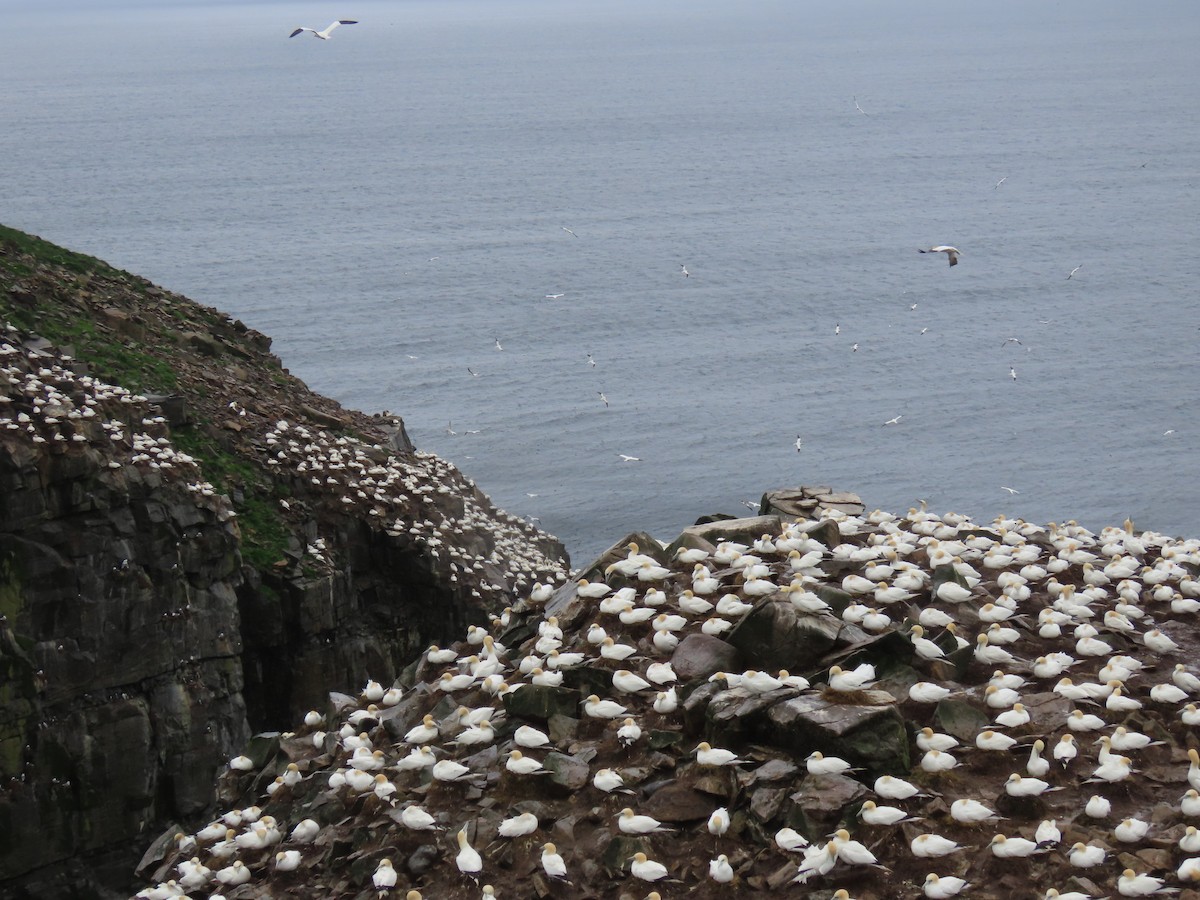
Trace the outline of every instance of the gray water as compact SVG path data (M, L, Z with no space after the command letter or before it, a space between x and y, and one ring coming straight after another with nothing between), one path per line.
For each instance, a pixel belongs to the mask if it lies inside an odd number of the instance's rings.
M455 462L501 505L561 536L578 563L634 527L667 539L704 512L739 512L767 488L819 482L859 492L868 504L902 511L924 497L934 509L1104 526L1131 516L1140 527L1197 534L1200 145L1200 6L1191 2L1014 2L947 7L895 2L680 2L676 0L360 0L350 3L58 3L4 10L8 34L0 62L0 220L145 276L270 334L284 363L313 388L357 408L401 413L418 445ZM325 43L289 30L357 17ZM963 250L959 266L914 250L945 242Z

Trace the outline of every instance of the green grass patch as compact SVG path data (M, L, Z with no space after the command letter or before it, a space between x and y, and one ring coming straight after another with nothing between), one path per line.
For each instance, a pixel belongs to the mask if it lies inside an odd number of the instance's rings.
M283 557L290 540L290 531L278 513L278 499L273 485L254 465L223 447L218 440L196 427L175 429L172 433L172 440L176 447L197 460L206 479L227 496L241 495L241 501L234 504L242 537L242 553L244 560L260 570L268 570Z
M39 262L54 266L58 266L78 274L86 274L101 272L114 275L125 274L96 258L67 250L49 242L9 227L0 225L0 243L33 257Z

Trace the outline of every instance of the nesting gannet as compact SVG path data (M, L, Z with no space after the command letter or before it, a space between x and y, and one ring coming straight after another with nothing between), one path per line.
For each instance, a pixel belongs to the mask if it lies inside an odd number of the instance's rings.
M373 875L373 883L376 889L383 891L387 891L396 886L398 877L390 858L386 858L381 860Z
M875 677L875 669L871 664L862 663L853 670L848 672L835 665L830 668L828 676L828 685L830 689L840 692L849 692L862 690L870 686Z
M802 850L809 845L809 841L793 829L789 827L784 827L775 834L775 843L781 849L788 852L794 852Z
M1042 849L1033 841L1020 837L1008 837L1003 834L997 834L992 839L989 846L994 856L998 858L1021 858L1030 856Z
M926 876L923 889L925 896L934 900L945 900L958 894L970 885L963 879L955 876L941 876L931 873Z
M718 837L726 833L730 825L730 819L728 811L725 807L718 807L710 816L707 822L707 828L710 833Z
M536 749L549 746L552 742L547 734L531 726L526 725L522 725L513 733L514 741L520 746L529 749Z
M918 748L926 752L930 750L948 751L960 745L958 740L950 735L936 732L930 727L926 726L917 733L915 738Z
M439 831L444 829L437 825L436 819L419 805L411 804L401 809L400 821L407 828L417 831Z
M292 38L304 32L311 32L317 39L326 40L330 39L332 33L339 25L358 24L357 20L338 20L333 22L324 29L319 31L309 27L298 27L288 36Z
M503 837L521 837L532 833L538 829L539 823L538 817L529 811L501 821L498 827L498 834Z
M950 812L951 816L955 821L965 824L975 824L987 821L997 821L1000 817L992 810L979 801L972 799L957 799L951 805Z
M1149 823L1139 819L1130 817L1122 820L1114 829L1114 837L1119 841L1126 843L1135 843L1141 841L1149 831Z
M945 856L962 849L960 845L953 841L933 833L918 834L911 842L910 849L913 855L925 858Z
M556 844L549 842L543 844L540 862L543 870L550 878L565 879L567 874L564 858L557 852Z
M1047 819L1040 822L1035 831L1035 840L1039 846L1050 845L1054 845L1060 843L1062 839L1061 832L1057 825L1057 820L1053 819Z
M926 249L918 249L918 253L939 253L943 252L947 254L950 267L957 265L958 261L958 257L962 252L954 247L946 245L939 245Z
M622 669L615 672L612 677L612 684L616 689L625 693L634 693L652 688L651 683L637 675L627 670Z
M721 854L709 862L709 877L719 883L728 883L734 880L735 873L728 860L728 858L725 854Z
M653 860L649 860L646 854L642 852L637 852L633 856L629 872L635 877L650 882L655 882L667 877L668 871L665 866Z
M1169 893L1177 893L1179 889L1165 887L1163 879L1145 874L1138 874L1132 869L1126 868L1118 880L1118 891L1122 896L1133 897L1139 897Z
M890 826L907 821L918 821L908 815L905 811L895 807L887 806L878 806L874 801L868 800L861 805L858 815L861 821L869 825Z
M806 766L809 773L814 775L837 774L842 774L853 771L861 771L852 767L848 761L837 757L826 757L819 751L813 751L806 759Z
M627 712L627 708L611 700L601 700L598 695L592 694L583 703L586 716L597 718L612 719L623 716Z
M919 789L907 781L891 775L882 775L877 778L873 787L876 794L887 799L902 800L920 795Z
M456 865L460 872L477 881L478 876L482 869L482 859L479 853L469 844L466 829L460 829L456 835L459 850L455 860Z
M721 766L742 764L748 761L739 758L731 751L719 748L712 748L708 742L700 742L695 749L697 761L701 766Z

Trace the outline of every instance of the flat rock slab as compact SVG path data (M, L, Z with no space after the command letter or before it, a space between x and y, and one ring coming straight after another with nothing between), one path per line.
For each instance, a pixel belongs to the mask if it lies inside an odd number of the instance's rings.
M783 488L766 492L762 500L762 508L772 511L776 511L782 516L794 518L811 518L813 513L820 508L831 508L853 515L858 515L865 511L865 507L860 497L855 493L835 491L826 486L802 486L798 488Z
M732 541L748 544L766 534L774 537L782 534L782 525L778 516L769 515L723 520L686 527L682 534L696 535L714 544L724 541Z

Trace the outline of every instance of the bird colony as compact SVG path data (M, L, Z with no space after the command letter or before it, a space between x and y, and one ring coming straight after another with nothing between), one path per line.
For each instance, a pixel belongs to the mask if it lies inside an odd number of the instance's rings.
M314 711L265 758L237 757L221 778L235 808L192 833L164 837L155 883L137 897L392 896L413 900L490 897L930 897L1136 897L1188 891L1200 878L1200 770L1194 618L1200 607L1200 543L1122 527L1093 532L1074 524L1039 526L1011 518L978 525L959 515L869 513L859 516L827 510L742 544L685 537L670 549L627 544L557 591L542 583L453 647L432 646L394 687L369 681L359 696L332 695L328 711ZM819 746L715 739L710 718L688 714L699 696L756 704L814 697L834 710L881 705L899 713L907 728L906 766L883 771ZM854 635L853 643L801 673L743 668L680 679L686 640L697 633L736 643L737 630L768 607L783 605L802 620ZM761 803L764 784L794 803ZM809 803L835 807L831 819L811 814Z
M0 398L0 434L55 454L97 446L116 457L107 462L110 469L121 469L128 464L147 475L166 480L182 480L201 506L211 507L223 521L234 516L209 482L203 481L194 459L171 445L164 417L155 414L145 397L86 375L77 374L70 366L71 360L21 346L17 330L9 328L0 342L0 370L5 382Z
M312 491L337 497L344 510L375 522L392 537L421 549L430 559L434 569L447 575L450 583L479 602L494 603L512 588L525 589L541 577L560 581L567 575L561 562L543 551L537 529L523 520L492 508L484 495L453 466L435 455L419 451L402 457L383 453L377 445L280 420L264 436L268 467ZM316 541L308 547L309 556L327 563L326 549Z
M562 562L552 554L548 537L527 522L495 508L470 480L445 461L429 453L395 454L359 439L284 420L260 426L261 415L232 400L227 413L241 427L263 432L254 444L274 476L285 479L296 497L317 498L346 515L366 519L403 545L414 546L452 587L483 606L541 579L560 582L567 576ZM237 516L190 456L173 445L167 423L145 397L74 370L73 361L52 348L30 349L16 329L9 327L0 348L8 390L0 396L0 427L46 452L79 451L95 443L118 456L107 465L116 470L128 463L159 478L183 479L199 505L215 510L222 521ZM336 565L335 550L319 535L307 545L307 562L318 567ZM289 500L280 501L279 516L294 518Z

